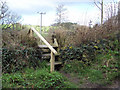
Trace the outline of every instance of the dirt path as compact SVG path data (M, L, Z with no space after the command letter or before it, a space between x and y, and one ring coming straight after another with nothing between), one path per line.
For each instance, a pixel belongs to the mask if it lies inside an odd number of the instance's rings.
M66 78L67 76L68 80L70 80L72 82L77 83L75 84L79 83L79 78L71 76L69 73L67 73L60 71L60 73L62 73Z
M112 85L103 86L98 84L92 83L87 80L83 80L85 81L81 83L80 81L81 81L78 77L71 75L71 74L60 71L60 73L64 75L66 78L67 76L67 78L70 82L75 84L76 85L80 88L119 88L119 90L120 90L120 80L118 79L113 81Z
M77 77L73 76L68 73L67 73L60 71L60 73L64 76L71 82L75 84L79 87L80 79Z

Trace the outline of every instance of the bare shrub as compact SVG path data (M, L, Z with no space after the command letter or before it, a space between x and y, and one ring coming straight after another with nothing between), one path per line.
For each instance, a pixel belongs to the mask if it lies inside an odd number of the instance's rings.
M88 28L84 29L78 29L80 28L76 29L76 37L75 35L76 38L74 40L75 43L73 44L77 46L82 43L84 43L90 41L96 41L100 39L107 38L111 37L112 34L117 33L118 33L118 25L108 21L109 22L107 22L104 24L100 26L93 27L92 29L86 29Z
M49 39L49 41L47 37L47 39L51 44L52 42L52 38L50 38L53 34L56 34L56 38L60 48L61 47L62 47L66 45L67 44L66 39L67 41L68 35L67 34L68 30L66 30L63 28L57 28L55 29L53 31L53 29L49 31Z
M115 33L115 34L119 32L118 30L118 26L117 19L116 20L117 16L112 18L111 18L108 20L102 25L97 25L92 28L90 28L86 26L75 26L77 27L73 30L68 30L64 28L58 28L54 30L51 30L51 34L54 32L56 35L56 37L58 41L59 46L62 47L70 45L78 46L82 43L84 43L92 41L97 41L97 40L105 38L106 39L110 37Z
M29 29L25 29L25 30L18 31L16 30L12 31L14 30L4 30L2 33L2 44L3 48L14 49L19 49L21 47L27 48L28 47L36 47L37 45L37 41L36 43L37 39L34 37L30 37L28 33Z

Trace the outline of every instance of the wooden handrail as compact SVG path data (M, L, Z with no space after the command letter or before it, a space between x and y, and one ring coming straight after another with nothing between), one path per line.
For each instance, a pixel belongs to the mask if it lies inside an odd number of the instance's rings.
M37 35L48 47L56 56L58 54L56 50L47 42L41 34L39 34L37 30L34 29L36 28L31 27L31 28Z
M54 38L54 42L55 46L59 47L58 46L58 43L56 38Z

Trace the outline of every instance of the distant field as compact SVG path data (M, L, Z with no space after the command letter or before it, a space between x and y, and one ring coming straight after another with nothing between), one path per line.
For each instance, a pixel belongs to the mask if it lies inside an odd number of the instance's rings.
M42 26L42 31L44 32L45 31L46 32L50 30L50 28L53 28L55 26ZM29 27L33 27L38 31L40 31L40 26L36 25L23 25L26 27L31 28Z
M23 26L24 27L30 28L33 27L39 32L40 30L40 26L38 25L21 25L20 27L20 24L18 25L15 24L14 26L14 30L21 30ZM42 26L42 30L43 34L45 31L47 33L50 29L55 28L57 27L54 26ZM4 28L2 27L6 28L12 24L5 26L7 27L4 27L5 25L6 24L2 25L0 23L0 27ZM11 26L10 29L13 30L13 26Z
M5 28L3 29L7 29L9 26L9 29L13 30L13 25L11 24L5 25L7 24L2 24L4 25L0 25L0 27ZM21 30L21 28L22 28L20 24L14 24L14 30Z
M48 35L48 31L52 29L53 27L55 29L57 27L53 26L43 26L42 29L42 35L43 37L47 37ZM39 33L40 31L40 26L36 25L22 25L25 27L29 28L34 27ZM34 36L37 37L37 36L34 32Z

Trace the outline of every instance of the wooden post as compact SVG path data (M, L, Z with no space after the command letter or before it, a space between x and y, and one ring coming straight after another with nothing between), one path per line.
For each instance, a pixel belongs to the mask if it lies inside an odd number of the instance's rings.
M53 72L54 70L55 57L55 55L51 50L51 54L50 67L50 72Z
M54 38L54 45L58 47L58 43L56 38Z

